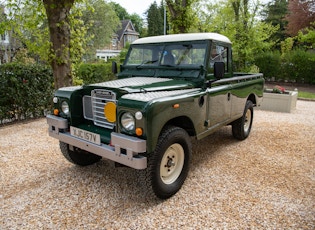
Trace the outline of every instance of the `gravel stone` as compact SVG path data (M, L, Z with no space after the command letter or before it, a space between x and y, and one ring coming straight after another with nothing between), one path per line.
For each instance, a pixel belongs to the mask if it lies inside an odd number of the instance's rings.
M58 141L48 136L46 120L42 119L30 122L0 127L0 229L315 229L315 102L298 101L296 110L292 113L280 113L255 110L252 131L249 137L243 141L237 141L232 136L230 126L224 127L214 134L199 141L193 140L193 155L189 175L182 188L176 195L167 200L154 199L147 197L138 182L136 170L128 168L114 168L113 163L104 159L93 165L86 167L75 166L65 160L60 152Z

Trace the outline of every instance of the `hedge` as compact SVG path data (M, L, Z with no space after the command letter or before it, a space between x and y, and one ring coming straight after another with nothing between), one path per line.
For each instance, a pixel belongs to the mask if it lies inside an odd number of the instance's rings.
M294 82L311 84L315 84L315 52L300 50L299 49L290 51L282 55L278 51L272 52L267 52L260 55L255 58L255 65L259 67L260 72L262 72L267 80L271 79L277 81L289 81Z
M112 72L111 70L112 64L110 63L94 63L90 64L88 63L84 63L79 66L77 73L77 77L82 80L83 80L83 84L87 84L103 82L111 80L115 78L115 76Z
M40 117L44 115L46 111L51 109L52 104L51 100L53 92L53 75L50 67L42 65L29 65L14 63L0 65L0 124L11 121Z
M47 111L51 111L52 107L52 97L54 89L53 86L53 76L51 67L37 64L31 65L16 63L11 63L9 64L0 65L0 124L7 122L9 122L31 118L35 118L43 116ZM115 75L111 71L111 63L100 63L94 64L81 64L76 74L77 78L80 79L80 84L88 84L107 81L115 78Z
M308 52L301 50L294 50L290 52L289 52L284 55L283 54L282 70L285 80L291 80L291 81L304 83L315 84L315 53Z

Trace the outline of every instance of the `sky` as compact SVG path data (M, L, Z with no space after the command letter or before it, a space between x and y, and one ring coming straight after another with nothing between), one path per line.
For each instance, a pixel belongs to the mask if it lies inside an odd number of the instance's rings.
M137 13L139 16L143 17L143 14L149 7L154 1L155 0L112 0L110 1L115 2L119 4L124 8L126 9L129 14ZM156 0L157 4L159 5L161 1L162 0Z

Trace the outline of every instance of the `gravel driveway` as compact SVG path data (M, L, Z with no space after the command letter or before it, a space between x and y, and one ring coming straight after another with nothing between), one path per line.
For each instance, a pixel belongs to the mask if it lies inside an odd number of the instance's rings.
M0 203L0 229L315 229L315 102L297 101L297 110L290 114L256 110L252 132L249 138L241 142L234 140L231 134L231 127L224 127L216 133L198 142L194 141L190 173L182 189L173 197L164 201L145 197L143 189L136 181L137 174L135 170L127 168L114 168L113 163L105 160L94 165L83 168L68 163L59 152L58 140L48 137L46 121L42 119L24 124L17 124L0 128L0 170L1 174Z

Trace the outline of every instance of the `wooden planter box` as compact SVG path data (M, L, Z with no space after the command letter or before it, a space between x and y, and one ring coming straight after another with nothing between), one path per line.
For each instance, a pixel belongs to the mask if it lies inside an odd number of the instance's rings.
M288 91L288 94L281 94L265 92L263 94L263 101L260 107L260 109L270 111L281 112L285 112L289 113L294 110L296 109L296 105L298 93L297 91Z

